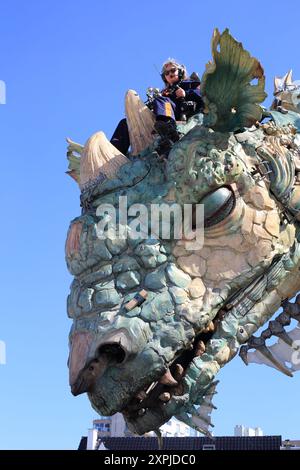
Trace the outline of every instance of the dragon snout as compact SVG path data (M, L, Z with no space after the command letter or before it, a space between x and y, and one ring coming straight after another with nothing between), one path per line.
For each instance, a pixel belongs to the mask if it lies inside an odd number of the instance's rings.
M84 369L94 337L93 333L83 332L75 332L73 336L71 345L69 358L68 362L69 370L69 383L71 387L78 381L79 373Z
M69 380L71 391L74 396L84 393L92 391L96 381L104 374L107 368L111 365L124 362L127 356L127 352L122 346L119 335L102 340L93 353L94 339L94 335L86 332L77 332L73 337L69 360Z
M79 374L75 382L71 386L71 391L74 396L91 391L97 379L101 377L104 373L109 363L109 356L104 354L98 358L96 358L89 363Z

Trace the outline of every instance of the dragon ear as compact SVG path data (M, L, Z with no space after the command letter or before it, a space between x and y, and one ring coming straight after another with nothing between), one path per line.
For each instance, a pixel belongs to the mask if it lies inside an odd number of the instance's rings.
M66 174L67 174L73 178L79 185L80 183L80 160L84 147L80 144L77 143L73 141L69 138L67 138L68 147L67 150L67 158L69 162L68 172L67 170Z
M246 127L250 127L262 118L262 110L259 105L267 96L264 90L265 82L264 72L262 67L258 60L254 58L243 48L242 44L237 42L230 34L227 28L221 35L216 28L213 33L212 44L212 53L213 59L207 65L201 81L201 88L206 108L206 114L204 120L205 125L217 131L226 132L237 130ZM255 80L255 85L251 82Z

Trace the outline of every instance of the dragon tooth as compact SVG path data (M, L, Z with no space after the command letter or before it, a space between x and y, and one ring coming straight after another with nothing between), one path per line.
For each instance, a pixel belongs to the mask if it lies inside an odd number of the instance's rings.
M184 393L184 386L182 382L177 386L175 387L174 388L172 391L175 396L182 396Z
M203 341L201 340L199 340L196 346L195 353L195 357L199 357L203 355L205 351L205 345Z
M174 378L169 368L168 368L164 375L160 378L159 383L163 384L164 385L168 385L172 387L178 385L178 383Z
M159 397L159 399L163 402L168 402L170 400L171 396L171 394L169 392L166 392L162 393Z
M184 369L182 365L180 364L176 364L174 370L173 376L175 379L175 380L179 382L181 379L184 373Z
M213 332L215 330L215 326L213 322L214 321L210 321L206 328L201 332L206 333Z

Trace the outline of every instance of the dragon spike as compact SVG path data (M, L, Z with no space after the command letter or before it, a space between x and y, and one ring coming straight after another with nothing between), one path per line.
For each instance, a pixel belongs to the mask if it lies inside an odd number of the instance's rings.
M299 300L299 296L297 296L296 301L295 303L287 303L284 307L284 312L292 318L298 321L300 321L300 311Z
M292 80L292 69L290 69L285 76L285 85L287 86L292 84L293 83Z
M79 184L80 184L80 160L84 147L80 144L73 141L69 138L66 138L67 143L69 144L67 148L67 158L69 162L68 172L67 170L66 174L67 174L71 177Z
M293 339L288 335L283 326L281 323L275 320L276 321L270 321L269 324L269 328L272 334L278 337L284 342L290 346L293 347Z
M246 365L248 366L249 364L247 355L249 348L247 345L242 345L239 352L239 355L245 364Z
M290 370L283 365L271 352L261 339L261 338L252 337L251 345L250 345L249 349L253 348L257 349L260 353L261 354L272 363L273 363L276 368L280 371L286 375L290 377L294 377Z
M207 432L209 426L214 427L210 420L206 419L203 419L203 418L196 415L192 415L191 419L194 424L194 426L196 425L198 429L201 429L206 431Z
M80 186L82 187L89 182L95 180L101 172L105 177L110 179L115 177L120 167L129 162L129 160L115 147L109 142L103 132L97 132L90 137L86 143L80 161Z
M145 149L153 142L154 138L152 133L155 120L154 115L140 98L136 91L130 90L126 93L125 100L125 108L131 146L131 154L136 155Z
M281 91L285 90L286 86L292 84L292 70L290 70L282 77L275 77L274 80L274 94L278 93Z
M198 419L202 421L208 425L209 426L214 427L214 426L211 421L211 417L209 414L212 410L213 409L209 408L209 411L203 409L203 406L200 406L193 415L193 417ZM205 406L204 408L206 408Z
M210 397L207 401L207 396L204 397L203 405L206 406L210 406L212 410L213 409L217 409L217 408L212 402Z
M183 412L182 413L175 415L176 419L183 422L193 429L195 429L206 436L212 438L212 436L208 429L205 429L205 427L201 427L192 419L194 418L189 417L187 413Z
M194 404L188 411L191 415L192 422L199 428L207 430L209 426L214 427L214 426L211 420L211 413L216 407L212 402L213 397L216 392L216 387L219 381L215 381L209 388L209 392L203 396L202 402L200 406L196 408Z
M70 152L74 152L79 154L81 155L83 151L84 147L84 146L80 144L75 142L69 138L67 136L66 140L69 145L68 146L68 153Z
M73 169L66 172L66 174L67 174L72 178L79 184L79 174L75 171L77 170Z
M217 380L213 382L212 383L208 389L209 390L205 393L205 397L213 396L214 395L218 393L216 390L217 385L219 384L219 380Z

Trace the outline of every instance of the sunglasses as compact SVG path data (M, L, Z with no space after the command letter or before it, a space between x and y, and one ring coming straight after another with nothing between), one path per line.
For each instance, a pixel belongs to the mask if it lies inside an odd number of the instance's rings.
M172 73L173 75L178 69L174 67L175 68L171 68L171 69L164 72L164 75L167 76Z

